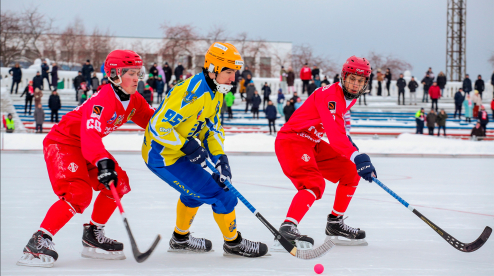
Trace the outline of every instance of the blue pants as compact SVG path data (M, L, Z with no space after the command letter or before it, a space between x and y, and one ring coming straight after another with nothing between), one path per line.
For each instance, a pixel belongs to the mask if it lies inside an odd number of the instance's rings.
M211 205L214 212L218 214L227 214L233 211L238 202L237 197L231 192L225 192L215 181L210 174L206 171L198 164L191 163L185 156L178 160L174 165L166 166L157 162L149 162L147 165L150 170L176 190L181 193L180 199L185 206L193 208L198 207L205 203Z

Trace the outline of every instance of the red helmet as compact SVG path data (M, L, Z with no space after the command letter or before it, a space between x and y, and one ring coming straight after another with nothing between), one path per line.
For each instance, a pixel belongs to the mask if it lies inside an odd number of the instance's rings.
M349 99L353 99L357 98L366 91L366 90L371 72L371 67L369 61L364 58L357 57L353 56L349 58L344 64L341 73L341 80L343 89L345 96ZM346 77L352 74L363 76L366 78L366 83L358 94L354 94L346 91L345 84Z
M122 69L128 68L132 68L141 69L143 62L141 58L138 54L133 51L129 50L115 50L110 52L106 58L104 65L104 70L107 76L112 78L123 75Z

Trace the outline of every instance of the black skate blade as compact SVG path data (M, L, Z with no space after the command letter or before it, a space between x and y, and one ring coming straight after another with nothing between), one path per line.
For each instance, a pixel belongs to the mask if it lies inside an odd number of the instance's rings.
M212 249L209 251L199 251L183 249L174 249L170 248L166 251L171 253L186 254L206 254L214 252L214 250Z
M464 250L461 251L468 252L473 252L477 250L481 247L483 246L490 236L492 232L492 228L491 228L488 226L486 226L484 230L480 236L473 242L465 245Z

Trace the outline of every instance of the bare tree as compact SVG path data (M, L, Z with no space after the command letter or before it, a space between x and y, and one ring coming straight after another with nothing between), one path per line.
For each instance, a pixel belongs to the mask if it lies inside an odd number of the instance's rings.
M281 68L281 66L287 67L287 66L291 65L292 59L293 59L292 54L293 53L288 53L284 55L282 55L278 52L276 51L273 55L274 59L274 63L277 67Z
M29 35L30 39L28 47L41 57L42 53L39 48L38 42L41 36L52 31L53 19L45 16L45 15L38 12L38 7L28 8L22 12L22 17L25 23L25 32Z
M226 30L223 26L217 25L216 24L211 27L206 36L204 39L205 39L208 45L207 47L208 47L213 43L217 41L224 41L228 40L228 34Z
M23 51L27 48L30 39L29 35L25 32L26 26L23 20L22 21L22 16L14 12L9 11L5 11L1 13L0 36L0 54L1 62L3 66L7 66L15 60L19 60L22 56Z
M404 72L404 71L413 69L412 65L405 61L401 59L395 57L391 55L385 56L381 54L377 54L373 51L368 54L367 58L369 61L373 69L380 69L384 70L389 68L392 74L392 79L398 79L399 74Z
M81 62L80 57L80 52L85 50L86 46L85 31L80 19L79 18L75 18L74 22L68 25L62 32L59 37L61 54L61 60L67 62L72 63L68 66L73 67L77 63Z
M192 56L194 52L195 48L195 43L198 37L198 35L195 29L192 25L186 24L178 24L174 26L164 23L161 27L164 35L163 44L162 48L160 49L160 53L163 57L169 63L172 68L174 68L180 55L185 55Z
M334 61L324 55L317 55L314 51L311 46L306 44L296 45L293 48L292 61L292 65L295 71L295 72L299 72L303 65L307 64L311 66L317 65L320 69L323 74L328 76L337 73L338 69Z
M114 40L110 33L109 29L104 33L100 31L96 26L92 33L89 37L88 42L88 49L91 54L91 59L94 66L97 67L105 61L106 57L110 51L114 48Z

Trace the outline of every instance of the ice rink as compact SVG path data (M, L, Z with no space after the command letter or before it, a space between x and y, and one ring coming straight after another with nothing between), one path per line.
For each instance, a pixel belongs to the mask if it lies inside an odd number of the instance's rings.
M211 208L205 205L201 207L191 229L194 236L212 239L214 252L207 254L180 254L167 252L168 242L175 224L175 211L178 193L148 170L139 154L115 154L116 158L129 175L133 191L123 198L122 202L141 251L145 251L158 233L164 237L156 250L146 262L139 264L133 258L129 241L119 214L115 212L106 227L107 236L125 243L126 260L116 261L86 259L81 257L82 224L89 221L92 207L88 208L84 214L75 216L54 238L59 257L53 268L20 267L15 264L32 233L37 230L47 210L57 198L51 188L42 153L1 153L1 275L8 275L278 275L314 275L313 266L319 262L325 266L324 275L494 275L494 236L475 253L463 253L453 248L422 221L375 184L361 181L347 212L346 224L366 230L368 247L334 247L325 257L309 261L299 260L286 253L271 252L272 256L255 259L224 257L222 253L222 236L213 218ZM487 225L494 228L494 159L438 158L373 158L379 179L435 223L462 242L473 242ZM283 174L275 156L230 156L234 186L274 225L279 226L296 191L292 184ZM318 245L323 242L327 214L331 211L336 184L328 183L324 197L315 203L299 227L302 233L312 236ZM237 209L237 226L245 238L272 244L272 234L239 202Z

